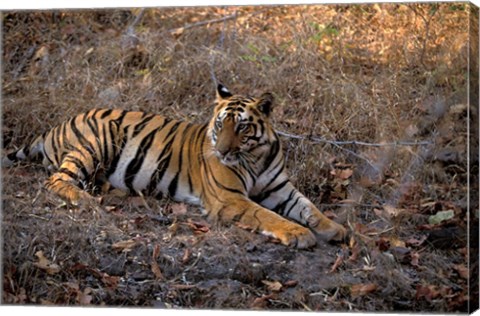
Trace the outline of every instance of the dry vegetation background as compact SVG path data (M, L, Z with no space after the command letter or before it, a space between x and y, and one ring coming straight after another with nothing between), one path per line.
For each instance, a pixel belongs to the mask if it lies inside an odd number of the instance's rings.
M472 225L470 233L477 237L478 212L468 212L467 122L477 122L477 107L468 108L468 79L478 83L478 74L468 72L468 56L478 54L478 35L469 43L469 16L478 19L478 12L466 4L447 3L443 4L405 4L221 7L31 12L4 12L2 66L3 152L7 152L72 115L98 106L148 111L197 122L205 122L210 116L215 85L212 74L234 92L253 94L272 91L277 99L272 118L277 129L291 136L282 137L292 179L326 214L347 227L352 235L345 243L334 245L322 243L308 252L289 249L268 238L233 226L217 226L206 222L196 208L163 200L128 198L114 192L105 198L103 213L72 209L42 189L48 173L35 162L2 170L3 304L145 306L166 308L283 309L331 311L466 311L469 303L478 304L478 264L467 260L479 252L476 237L468 244L468 219ZM473 203L478 189L478 155L472 154L471 179ZM477 89L469 92L478 99Z

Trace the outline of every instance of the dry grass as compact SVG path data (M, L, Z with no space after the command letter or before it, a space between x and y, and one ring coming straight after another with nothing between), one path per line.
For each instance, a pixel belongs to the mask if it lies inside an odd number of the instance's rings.
M278 130L304 136L303 140L283 138L290 173L296 185L324 210L350 229L352 237L345 245L320 244L313 251L295 251L235 227L212 227L204 222L196 209L188 207L188 214L174 209L173 202L112 197L110 212L96 213L73 211L41 189L47 174L36 164L3 169L3 303L21 304L91 304L210 308L387 311L466 311L467 282L458 272L466 265L467 164L466 160L468 60L468 4L418 5L378 4L374 5L341 5L197 8L95 11L7 12L3 15L3 145L7 152L68 117L97 106L149 111L201 123L209 118L215 88L211 72L234 92L253 94L271 91L277 99L272 118ZM386 146L372 147L311 142L309 134L335 141L345 140L375 143L430 141L431 146ZM436 226L425 226L431 214L454 209L455 218ZM38 266L38 250L61 270L52 274ZM278 281L284 286L277 292L261 281ZM127 248L112 248L118 241L132 241ZM163 275L154 272L155 261ZM153 256L158 244L161 254Z

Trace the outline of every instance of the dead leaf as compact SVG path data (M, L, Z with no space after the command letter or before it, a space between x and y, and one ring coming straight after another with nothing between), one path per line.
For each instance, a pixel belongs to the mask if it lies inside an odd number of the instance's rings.
M120 211L120 208L117 206L105 206L104 208L106 212L116 212Z
M362 176L358 182L359 183L361 187L368 188L370 188L381 183L382 179L380 176L375 178L367 176Z
M186 248L182 257L182 264L184 264L188 263L189 260L191 256L191 252L190 248Z
M84 54L84 56L88 56L89 55L93 52L95 48L94 47L90 47Z
M390 240L390 245L393 247L401 247L405 248L406 247L406 243L403 241L395 237L391 237Z
M54 263L51 263L48 259L44 257L43 251L37 251L35 254L39 260L39 261L34 263L34 267L35 266L47 272L47 273L51 275L59 273L61 269L60 266Z
M17 191L15 195L16 198L23 198L28 195L23 191Z
M128 197L128 201L129 205L135 208L145 207L145 208L149 209L148 203L147 202L143 196L130 196L132 197Z
M172 214L178 216L185 215L187 212L187 205L183 203L175 203L170 206L171 208Z
M419 239L413 237L409 239L405 242L407 246L419 247L420 246L426 241L427 237L426 235L422 235Z
M91 296L92 289L88 287L86 288L85 288L83 292L78 290L76 300L78 304L83 305L90 305L93 298L92 294Z
M384 215L385 211L377 208L374 208L373 210L376 216L380 217L384 217Z
M276 294L270 294L268 295L263 295L260 297L255 298L251 305L249 306L253 309L262 309L266 307L267 307L268 300L276 298Z
M283 285L285 287L295 287L298 283L298 281L296 280L290 280L286 281Z
M165 278L164 277L157 262L157 259L160 253L160 245L156 244L154 247L152 255L151 270L154 274L157 280L162 280Z
M468 111L469 107L469 105L467 104L455 104L457 105L452 105L449 110L449 114L460 114L465 112Z
M465 303L469 301L470 301L470 295L468 295L468 292L463 291L455 295L450 295L450 297L452 297L449 302L448 305L451 310L455 309L461 306L465 306Z
M105 286L111 289L116 289L118 285L120 278L119 276L111 276L108 274L99 270L80 263L76 264L69 269L72 271L80 271L84 270L90 273L95 277L103 282Z
M336 271L337 269L344 261L345 254L343 253L345 252L342 248L337 254L337 255L336 259L329 272L332 273Z
M353 174L353 170L351 169L335 169L331 171L331 174L336 177L341 178L339 179L345 180L349 179L352 175Z
M284 119L283 122L284 123L288 125L289 126L291 126L297 124L298 120L290 118L288 119Z
M383 205L383 208L387 215L391 217L396 217L405 212L407 210L403 209L397 208L391 205Z
M146 215L140 215L142 216L138 216L131 220L129 221L132 223L138 226L145 222L148 218L149 219Z
M338 175L338 177L344 180L345 180L351 177L353 173L353 170L351 169L343 169L345 170L341 170L341 171Z
M420 254L418 252L414 251L413 250L410 254L411 260L410 262L412 266L418 267L419 266L419 262Z
M44 299L40 298L40 304L43 305L47 305L51 306L55 305L55 303L49 300Z
M183 33L185 29L182 27L178 28L177 28L172 31L171 32L171 33L176 39L180 37Z
M416 297L415 295L416 300L419 300L420 298L424 298L428 301L430 301L435 298L439 296L440 292L441 291L438 291L437 287L433 285L417 285L416 290Z
M359 244L355 242L351 242L350 244L351 254L349 258L348 257L348 262L356 262L359 256L361 250Z
M350 291L352 297L355 297L364 296L374 291L378 288L377 284L373 283L369 283L367 284L356 284L351 286Z
M419 133L419 129L416 125L412 124L405 129L405 132L406 136L411 137L413 137Z
M80 290L80 287L78 283L76 282L63 282L62 284L65 286L71 291L75 293Z
M48 47L46 46L41 46L36 52L33 57L33 60L38 60L47 58L49 54Z
M197 285L195 284L171 284L170 287L176 290L189 290L197 287Z
M361 223L356 222L354 228L354 232L359 235L365 235L369 233L371 233L375 231L375 229L371 227L369 227Z
M279 282L278 281L274 281L262 280L262 283L266 285L268 290L274 292L278 292L282 289L283 285Z
M5 296L3 302L7 304L13 304L11 303L18 304L24 304L27 302L28 296L26 295L26 291L24 288L20 288L20 293L19 293L15 295L4 291L3 294L7 296L5 299Z
M437 225L425 224L421 224L423 225L418 225L416 228L419 230L432 230L442 225Z
M205 233L209 231L209 225L207 222L203 221L193 221L190 219L189 218L186 224L195 232L193 233Z
M120 277L118 276L110 276L110 275L106 273L102 273L101 278L102 282L104 283L107 288L114 290L118 287L118 283L120 279Z
M348 246L349 248L353 248L355 244L356 246L357 242L354 237L353 235L351 236L350 237L350 238Z
M112 249L118 251L128 252L132 250L138 243L138 241L133 239L129 239L129 240L120 241L113 244L112 245Z
M467 267L463 264L457 264L453 265L454 269L458 272L459 276L464 279L469 279L469 271Z

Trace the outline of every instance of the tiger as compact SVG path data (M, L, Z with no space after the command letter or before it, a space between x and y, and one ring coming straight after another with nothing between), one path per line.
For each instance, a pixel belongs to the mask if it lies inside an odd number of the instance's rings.
M72 205L77 206L95 203L94 196L83 189L83 183L101 175L112 187L135 195L164 197L198 206L206 213L207 219L232 224L272 237L287 246L303 249L315 246L318 238L325 240L343 240L346 235L346 229L320 212L315 205L293 185L288 176L281 142L270 121L271 112L274 106L273 94L267 92L258 97L231 93L224 85L218 83L213 104L213 115L207 123L197 124L168 118L157 114L119 109L94 109L75 116L37 137L29 144L5 156L3 166L12 166L16 161L43 159L43 164L52 172L45 182L46 189Z

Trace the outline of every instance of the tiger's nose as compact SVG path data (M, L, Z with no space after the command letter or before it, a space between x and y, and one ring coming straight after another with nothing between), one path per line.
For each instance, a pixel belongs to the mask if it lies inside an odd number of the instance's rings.
M228 154L229 152L233 151L233 147L231 143L232 142L224 141L220 141L216 144L215 148L220 155L224 156Z
M223 157L225 156L231 151L230 148L226 147L220 147L222 148L217 148L218 151L221 156Z

